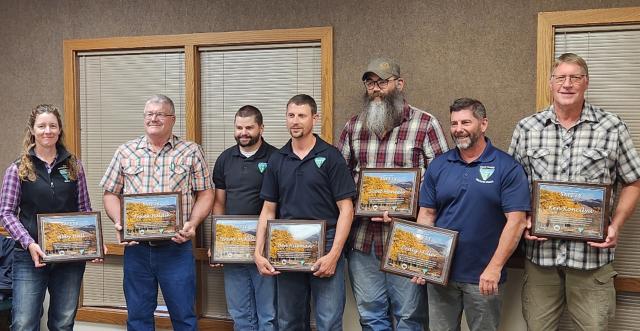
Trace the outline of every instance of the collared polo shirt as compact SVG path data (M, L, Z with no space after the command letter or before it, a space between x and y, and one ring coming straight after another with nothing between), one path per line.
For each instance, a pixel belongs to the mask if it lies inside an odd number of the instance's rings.
M453 149L434 159L427 169L420 193L420 206L436 209L438 215L434 224L438 227L458 231L458 242L455 250L450 277L453 281L479 284L479 278L491 259L497 248L500 236L506 223L505 213L519 211L530 211L530 197L527 177L522 166L506 153L492 146L490 140L486 139L487 145L480 157L471 163L466 163L460 156L458 148ZM501 283L506 280L506 269L502 269Z
M256 215L260 214L264 202L260 197L260 191L262 184L264 172L266 171L268 159L278 149L262 140L262 143L254 155L247 157L242 154L238 145L233 146L227 149L217 158L213 171L214 184L216 189L220 189L225 191L225 213L229 215Z
M356 194L355 184L345 160L337 149L326 142L316 135L316 144L304 159L300 159L292 150L291 140L270 158L267 169L265 173L260 196L263 200L278 203L277 217L284 219L304 219L325 220L327 227L327 241L332 240L334 231L330 231L336 226L339 212L336 202L348 198L353 198Z

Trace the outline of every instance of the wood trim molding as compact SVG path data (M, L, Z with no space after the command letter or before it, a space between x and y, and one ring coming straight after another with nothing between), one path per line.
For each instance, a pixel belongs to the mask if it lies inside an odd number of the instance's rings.
M197 45L185 45L185 95L186 131L187 139L202 144L201 138L200 111L200 77L200 55L198 51Z
M200 72L200 55L199 48L204 47L320 42L321 48L321 101L323 112L321 136L331 144L333 139L333 27L313 27L311 28L266 30L258 31L219 32L173 35L124 37L72 40L64 40L63 45L64 77L64 123L68 150L81 157L79 81L79 61L77 56L79 52L166 49L184 49L185 59L185 89L186 139L201 143ZM81 307L78 311L78 320L125 325L126 320L126 310L89 307ZM207 319L200 319L200 330L232 330L232 322ZM113 243L107 243L108 255L115 256L124 256L124 246ZM207 250L203 248L194 248L193 252L197 261L208 263ZM165 328L171 328L168 317L158 316L156 320L157 326ZM201 313L203 298L199 297L196 304L197 313ZM201 284L200 268L197 270L198 284Z
M199 53L199 47L290 43L321 42L321 78L323 88L321 92L323 111L322 128L321 137L331 144L333 140L333 27L313 27L311 28L263 30L256 31L219 32L173 35L122 37L74 40L64 40L63 45L64 67L64 99L65 127L68 149L80 157L79 111L80 112L78 85L78 63L77 56L78 52L93 51L136 50L171 48L185 48L185 101L187 117L187 139L200 142L201 132L199 122L200 88Z
M629 7L625 8L599 9L553 12L542 12L538 13L537 46L536 95L536 109L539 111L551 103L551 96L548 84L548 78L554 59L554 41L555 29L563 27L573 27L615 25L637 24L640 23L640 7Z
M127 313L125 309L107 308L83 307L78 309L76 320L95 323L99 323L121 325L126 325ZM198 330L225 331L233 331L233 322L226 320L200 317L198 320ZM161 314L157 313L155 317L155 324L157 328L168 329L172 329L171 321L167 314Z
M124 256L124 250L125 246L123 245L112 243L108 243L104 245L108 246L107 247L107 256ZM197 261L204 261L208 263L209 259L207 254L208 248L193 248L193 255Z

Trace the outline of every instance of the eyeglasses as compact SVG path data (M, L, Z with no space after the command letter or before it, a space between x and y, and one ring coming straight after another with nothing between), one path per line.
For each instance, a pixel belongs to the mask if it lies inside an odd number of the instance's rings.
M582 78L586 76L585 74L582 74L578 75L553 75L551 76L552 80L553 83L559 85L564 84L564 83L568 77L570 82L572 84L577 84L582 82Z
M376 81L372 80L366 80L363 82L367 90L373 90L377 84L378 88L382 89L386 88L389 82L397 79L393 78L390 78L392 79L387 79L383 80L381 79Z
M144 118L147 119L151 119L155 116L157 116L158 119L163 120L167 118L168 117L173 117L176 115L157 112L145 112L144 114Z

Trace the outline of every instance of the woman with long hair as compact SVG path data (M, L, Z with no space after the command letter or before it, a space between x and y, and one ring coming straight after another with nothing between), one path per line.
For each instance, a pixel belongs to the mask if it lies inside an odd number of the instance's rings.
M5 172L0 199L0 217L2 224L16 242L16 247L14 251L13 276L12 330L26 331L39 330L45 292L49 290L50 298L47 326L49 330L72 330L77 309L80 290L86 262L78 262L43 264L40 258L46 256L37 242L37 214L74 212L91 210L85 175L81 163L65 148L61 117L57 108L52 105L43 104L37 106L32 110L28 120L21 155Z

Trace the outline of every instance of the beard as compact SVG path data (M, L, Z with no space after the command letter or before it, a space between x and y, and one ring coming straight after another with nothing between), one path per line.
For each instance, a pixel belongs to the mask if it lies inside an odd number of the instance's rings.
M472 147L476 144L480 137L479 133L477 132L468 132L468 136L463 137L459 136L458 137L453 134L451 135L454 142L457 148L464 150L468 149Z
M235 139L237 143L240 147L249 147L254 145L257 144L260 138L260 136L242 135L240 136L234 136ZM244 143L241 142L240 138L250 138L248 142Z
M399 90L396 89L386 95L378 92L370 96L366 91L364 97L364 103L363 122L365 127L371 132L375 133L377 136L382 137L385 133L390 131L401 123L403 114L404 102L404 94ZM376 97L380 97L380 100L375 100Z

